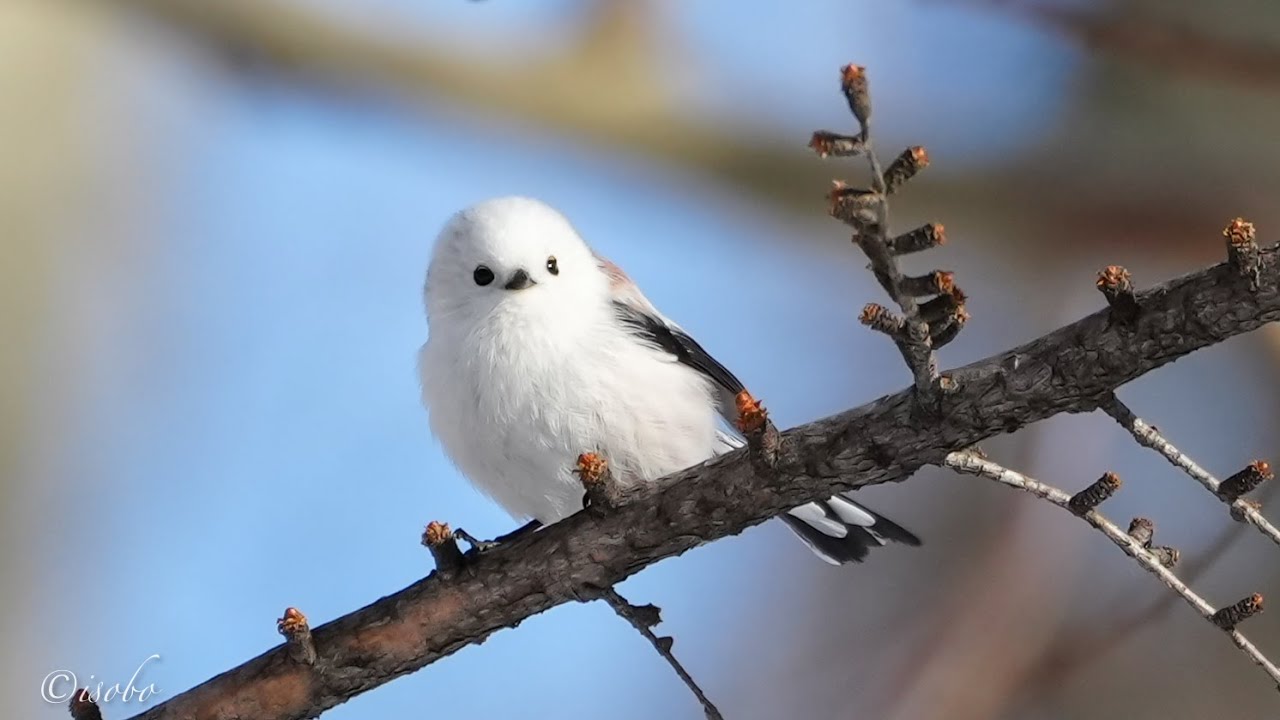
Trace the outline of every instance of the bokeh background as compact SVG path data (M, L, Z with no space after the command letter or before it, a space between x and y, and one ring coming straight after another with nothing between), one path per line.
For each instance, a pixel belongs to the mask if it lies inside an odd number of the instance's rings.
M941 360L960 365L1026 340L1101 306L1092 284L1097 268L1119 262L1146 285L1221 258L1220 228L1236 214L1251 218L1270 242L1280 177L1280 6L1266 0L1083 0L1071 3L829 0L777 3L657 0L6 0L0 8L0 331L0 688L9 717L66 717L39 697L42 677L65 668L87 685L124 683L154 653L136 684L157 686L161 701L278 643L273 619L295 604L317 625L409 584L431 569L417 536L431 518L494 536L514 525L459 477L430 437L419 403L414 354L426 335L419 291L434 233L454 209L492 195L523 192L552 201L765 400L782 426L808 421L901 388L909 379L892 345L857 325L858 309L881 296L841 226L825 217L823 196L832 178L860 179L861 162L821 161L804 148L810 130L852 125L836 85L843 62L868 65L882 152L924 143L935 164L894 203L898 229L944 221L951 243L909 265L957 269L974 318ZM775 522L650 568L622 586L627 596L661 605L678 653L730 718L1274 718L1276 690L1219 636L1099 537L1053 509L984 481L927 470L907 483L866 489L866 500L919 533L925 547L879 551L864 565L836 570L818 561ZM700 710L654 653L603 605L565 605L329 712L325 718L700 718ZM1072 489L1113 468L1127 481L1107 513L1150 516L1213 603L1280 589L1274 546L1236 528L1216 501L1098 415L1058 418L984 446L997 459ZM1276 335L1262 332L1195 355L1122 389L1121 398L1221 475L1276 451ZM1263 614L1246 628L1265 650L1280 655L1280 616ZM107 720L132 716L143 704L107 703Z

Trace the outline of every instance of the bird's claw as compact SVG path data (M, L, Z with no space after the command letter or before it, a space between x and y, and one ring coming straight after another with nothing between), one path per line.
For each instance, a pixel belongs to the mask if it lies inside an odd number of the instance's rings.
M476 556L493 550L501 546L518 540L537 530L542 527L541 521L533 520L511 532L505 534L491 540L480 540L461 528L456 529L453 534L456 540L465 542L471 546L465 554L469 556Z
M466 542L472 547L464 554L468 556L482 554L498 547L501 543L494 541L479 540L462 528L459 528L454 531L455 540Z

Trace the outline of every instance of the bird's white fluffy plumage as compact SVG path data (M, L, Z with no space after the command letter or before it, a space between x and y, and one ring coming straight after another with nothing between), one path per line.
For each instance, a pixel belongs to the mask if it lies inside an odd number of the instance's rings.
M601 262L560 214L539 202L523 198L502 198L477 205L456 215L441 233L427 278L426 299L431 334L421 353L422 387L432 429L452 459L471 482L515 516L552 524L581 508L582 488L571 472L578 453L596 450L609 459L616 477L624 483L657 478L710 458L716 442L717 414L709 381L655 349L638 343L617 320L611 305L611 280ZM524 290L503 290L502 281L523 268L537 284ZM477 286L472 275L478 264L486 265L498 278L488 286ZM554 257L559 275L547 271L548 259Z
M572 470L579 452L595 451L607 458L616 478L625 484L652 480L696 464L741 443L721 429L726 379L738 382L656 309L618 267L596 255L560 213L537 200L508 196L483 202L455 214L439 234L427 275L425 297L430 335L418 358L423 394L433 432L464 476L514 516L551 524L581 509L582 489ZM808 545L831 563L860 559L869 544L884 544L877 521L902 534L893 539L918 542L911 534L844 497L793 509L789 523ZM637 332L637 322L693 346L705 364L699 369ZM830 545L864 528L850 551ZM717 380L708 375L706 362L724 372Z

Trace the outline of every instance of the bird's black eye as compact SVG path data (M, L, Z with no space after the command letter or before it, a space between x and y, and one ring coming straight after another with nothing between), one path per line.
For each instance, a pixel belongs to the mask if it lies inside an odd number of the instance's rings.
M480 286L485 286L493 282L495 275L489 268L483 265L478 265L474 271L473 278L476 284Z
M559 275L559 270L557 261L554 256L549 256L546 262L546 268L549 273L553 275Z

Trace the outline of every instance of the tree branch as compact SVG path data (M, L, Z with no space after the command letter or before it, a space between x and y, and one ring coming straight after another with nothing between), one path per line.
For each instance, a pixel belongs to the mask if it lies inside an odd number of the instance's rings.
M1225 262L1136 294L1139 311L1131 323L1114 323L1107 308L1019 347L947 373L954 387L942 396L944 413L925 424L912 414L914 387L780 434L771 464L753 463L746 448L629 491L623 504L609 513L584 512L481 556L466 572L447 580L436 573L364 608L313 629L315 665L294 663L285 647L276 648L142 714L139 720L253 717L257 720L293 720L312 717L361 693L416 670L547 609L613 585L656 562L756 525L790 508L855 487L904 480L925 464L942 464L949 453L1063 412L1088 412L1100 407L1117 387L1189 353L1280 319L1280 252L1274 247L1261 250L1256 292Z
M1255 594L1230 606L1216 609L1182 582L1146 544L1120 528L1091 507L1082 511L1076 505L1083 492L1073 496L1057 488L1021 474L978 456L969 450L949 453L942 464L959 472L987 478L1032 494L1080 517L1102 533L1143 568L1155 576L1207 620L1225 631L1237 648L1276 682L1280 682L1280 670L1256 646L1237 630L1234 626L1261 610L1262 597Z
M672 652L674 637L659 637L652 628L661 622L661 610L655 605L636 606L625 599L612 586L600 591L600 598L606 602L620 618L626 621L651 644L655 651L665 660L702 706L708 720L723 720L722 714ZM575 470L585 490L584 506L594 512L609 512L617 508L622 496L622 486L615 480L606 460L595 453L581 453L578 458Z
M1036 671L1030 674L1039 689L1047 689L1051 684L1056 685L1065 677L1121 646L1139 630L1156 621L1178 603L1177 594L1162 594L1145 605L1103 626L1091 625L1086 633L1072 632L1069 639L1065 637L1038 661ZM1180 575L1187 584L1197 582L1230 548L1241 535L1242 525L1234 525L1227 528L1204 550L1196 554L1182 569Z
M602 593L601 597L614 610L617 615L625 620L647 640L651 643L657 653L667 662L702 705L707 720L725 720L718 709L674 655L672 651L673 638L659 636L651 629L660 622L659 609L652 605L634 606L613 589L609 588Z
M901 309L903 316L899 318L872 303L863 312L863 322L889 335L894 341L913 376L916 392L922 407L936 411L939 398L939 372L930 325L922 318L917 297L921 295L951 295L950 274L946 274L948 287L930 286L927 279L915 284L900 271L889 234L889 195L929 164L924 147L906 149L885 172L872 145L870 119L872 107L865 68L849 63L841 69L841 87L859 127L859 136L844 136L827 131L815 131L808 146L821 156L863 154L868 161L872 190L854 189L837 180L830 195L831 214L854 229L853 242L860 247L868 259L874 276L888 295ZM943 277L940 272L926 278Z
M1132 435L1136 442L1159 453L1175 466L1183 471L1228 505L1233 518L1248 523L1273 542L1280 545L1280 531L1261 514L1256 504L1247 500L1222 493L1220 481L1173 445L1152 426L1139 418L1113 394L1102 403L1101 409L1114 419Z

